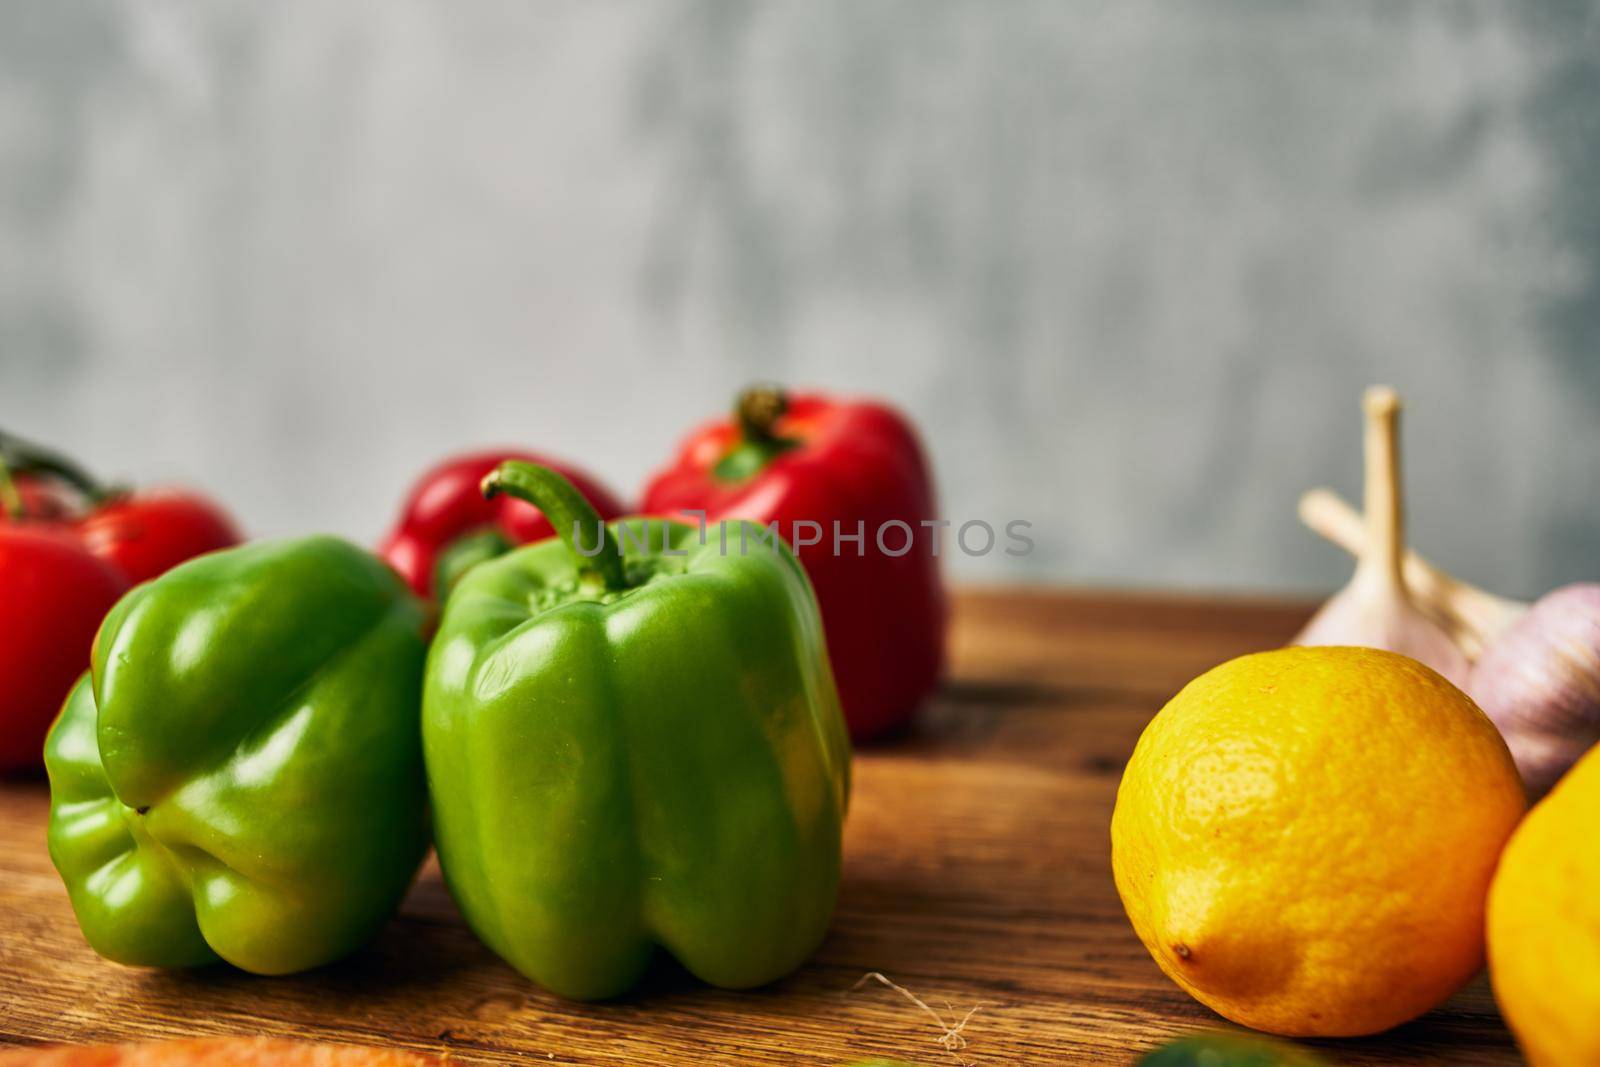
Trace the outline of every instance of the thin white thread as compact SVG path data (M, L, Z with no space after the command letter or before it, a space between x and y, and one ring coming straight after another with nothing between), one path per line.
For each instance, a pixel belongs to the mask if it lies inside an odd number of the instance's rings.
M936 1042L963 1067L971 1067L974 1062L967 1060L959 1054L969 1044L962 1032L974 1014L982 1007L982 1003L976 1004L953 1026L914 993L891 980L881 973L875 971L866 973L850 988L852 992L873 979L898 992L932 1018L942 1032ZM947 1007L953 1017L955 1009L946 1002Z

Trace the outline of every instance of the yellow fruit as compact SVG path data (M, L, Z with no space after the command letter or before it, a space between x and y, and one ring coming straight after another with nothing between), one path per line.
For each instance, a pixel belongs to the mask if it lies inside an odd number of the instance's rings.
M1287 648L1234 659L1197 678L1176 695L1146 728L1124 773L1112 822L1113 867L1117 886L1134 929L1166 974L1197 999L1233 1022L1288 1036L1352 1036L1380 1032L1421 1014L1444 1000L1483 965L1486 892L1500 851L1525 808L1522 785L1502 737L1471 700L1435 673L1409 658L1368 648Z
M1506 847L1492 885L1488 907L1488 944L1492 984L1502 1012L1534 1067L1590 1067L1600 1063L1600 831L1600 748L1593 748L1559 782L1553 791L1531 811Z

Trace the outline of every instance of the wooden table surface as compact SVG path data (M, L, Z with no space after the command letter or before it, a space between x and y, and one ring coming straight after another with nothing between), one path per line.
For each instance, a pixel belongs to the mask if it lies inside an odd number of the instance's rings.
M186 1034L280 1034L444 1052L462 1063L665 1064L834 1064L885 1055L928 1064L1129 1063L1165 1038L1225 1024L1166 980L1130 931L1109 870L1108 826L1120 770L1148 718L1190 677L1230 656L1281 644L1307 615L1307 605L1126 595L969 592L956 600L950 680L909 735L858 752L843 883L832 930L814 959L794 977L756 992L707 989L665 963L627 1000L596 1005L563 1002L533 987L479 944L462 923L431 862L397 918L374 945L346 962L293 978L258 978L223 967L170 974L130 969L99 960L83 943L43 846L48 794L41 778L0 783L0 1043L124 1040ZM1320 1045L1334 1063L1519 1063L1482 977L1438 1011L1380 1038ZM958 1053L943 1049L935 1019L876 980L857 986L868 972L884 973L952 1022L975 1006Z

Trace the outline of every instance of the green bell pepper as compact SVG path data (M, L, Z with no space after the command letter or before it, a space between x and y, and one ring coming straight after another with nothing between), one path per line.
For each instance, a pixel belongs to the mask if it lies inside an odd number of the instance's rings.
M450 596L430 655L424 688L423 734L439 858L446 882L470 925L487 944L525 975L558 994L583 999L616 996L635 984L659 945L705 982L732 988L761 985L793 971L823 938L836 898L848 787L849 745L824 645L819 615L804 572L780 541L755 524L727 524L727 552L693 525L631 518L608 529L572 485L544 468L509 460L485 480L485 493L509 492L538 505L561 535L470 568Z
M96 951L118 963L190 967L222 959L257 974L289 973L332 961L365 944L395 909L426 852L428 833L419 716L426 610L401 579L377 558L337 538L314 537L250 545L199 557L130 592L108 613L97 638L90 671L74 688L46 743L52 800L47 844L85 936Z

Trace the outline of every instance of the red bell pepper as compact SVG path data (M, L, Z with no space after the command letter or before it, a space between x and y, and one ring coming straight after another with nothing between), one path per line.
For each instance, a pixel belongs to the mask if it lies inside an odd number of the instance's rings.
M417 480L406 500L399 519L378 552L422 596L442 596L469 566L520 545L553 536L556 532L537 507L505 494L488 501L479 487L484 477L509 458L549 467L567 478L606 520L617 517L627 509L596 480L567 465L526 452L504 449L458 455L440 463Z
M756 388L742 394L735 418L711 421L689 435L673 461L650 481L642 500L645 513L673 516L703 510L709 525L724 519L747 519L776 526L804 564L820 604L830 658L851 734L857 741L879 735L907 721L937 682L943 664L946 609L937 556L934 491L918 437L903 415L879 403L805 395L788 397L776 389Z
M88 667L90 647L103 616L129 586L155 576L192 555L237 543L238 536L226 515L203 498L176 490L107 491L67 459L0 433L0 605L0 768L4 772L38 765L45 733L74 681Z

